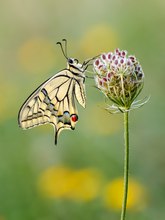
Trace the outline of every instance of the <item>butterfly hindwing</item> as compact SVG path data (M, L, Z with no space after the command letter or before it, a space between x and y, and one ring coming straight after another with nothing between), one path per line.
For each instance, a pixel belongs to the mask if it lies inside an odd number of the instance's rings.
M85 92L85 85L82 83L76 83L75 88L75 94L76 98L80 105L81 105L85 108L86 95Z
M32 127L44 124L49 123L53 124L55 128L55 143L57 143L57 138L59 133L64 129L74 129L76 123L78 119L78 114L77 109L75 103L75 97L80 104L85 108L85 95L84 78L74 75L70 70L64 69L48 80L39 87L25 102L21 108L19 114L18 119L20 127L24 129L32 128Z

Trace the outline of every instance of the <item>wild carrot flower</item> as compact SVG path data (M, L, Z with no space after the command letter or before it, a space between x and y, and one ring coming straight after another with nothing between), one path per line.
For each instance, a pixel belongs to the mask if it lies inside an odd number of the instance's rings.
M127 56L127 51L118 49L117 48L114 52L110 52L106 54L104 53L101 55L94 61L93 66L94 68L96 85L99 90L102 91L105 96L110 99L113 103L112 105L107 107L107 110L113 113L121 112L124 113L124 139L125 143L124 166L124 185L123 189L124 189L122 206L121 215L121 220L125 220L126 214L127 201L128 191L129 163L129 110L140 107L148 101L147 99L142 102L141 100L135 102L135 100L141 91L143 87L144 81L144 74L141 66L136 57L131 55Z
M136 57L131 55L129 56L127 55L127 51L118 49L117 48L114 52L110 52L106 54L103 54L98 58L94 61L94 71L96 74L95 79L97 88L101 90L115 105L109 107L109 110L125 111L134 108L139 107L145 103L134 102L134 101L141 91L143 87L144 81L144 74L141 66Z

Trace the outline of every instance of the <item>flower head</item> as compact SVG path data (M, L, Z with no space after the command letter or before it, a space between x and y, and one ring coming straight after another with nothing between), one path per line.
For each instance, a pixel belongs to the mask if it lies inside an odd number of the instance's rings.
M94 61L93 66L94 66L94 70L96 74L95 79L97 88L99 88L105 95L107 97L117 105L112 107L118 108L123 111L130 110L135 99L139 94L143 88L144 78L144 74L141 66L136 57L131 55L129 56L127 55L127 51L118 49L117 48L114 52L104 53Z

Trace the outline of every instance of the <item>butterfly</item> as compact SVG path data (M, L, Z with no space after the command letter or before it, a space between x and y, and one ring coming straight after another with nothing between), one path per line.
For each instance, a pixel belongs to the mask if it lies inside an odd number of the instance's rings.
M74 58L67 58L67 43L66 39L63 39L65 46L61 42L57 42L60 46L63 54L67 61L67 67L56 74L47 80L43 83L29 96L20 109L18 116L18 122L19 126L23 129L28 129L36 126L45 124L49 123L54 126L55 134L55 145L57 145L57 140L59 135L62 130L66 129L70 129L74 130L76 124L78 120L78 112L76 107L75 100L83 107L85 108L86 101L85 84L85 72L89 65L90 65L90 61L96 57L87 60L80 64L78 60Z

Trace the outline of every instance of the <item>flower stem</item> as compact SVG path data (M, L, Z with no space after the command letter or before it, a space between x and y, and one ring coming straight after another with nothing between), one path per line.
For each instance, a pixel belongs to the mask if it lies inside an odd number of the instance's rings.
M124 134L125 148L124 165L124 191L122 207L121 216L121 220L125 220L126 212L127 201L128 189L128 183L129 167L129 124L128 117L129 111L125 111L127 112L124 112Z

